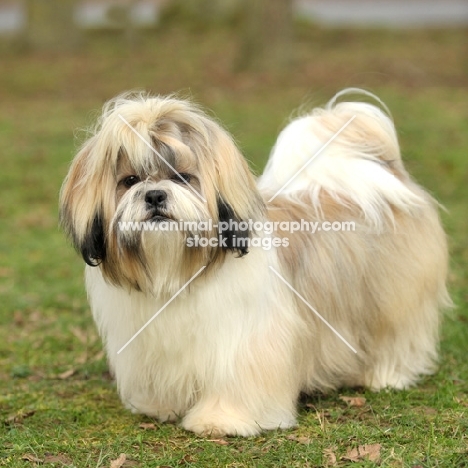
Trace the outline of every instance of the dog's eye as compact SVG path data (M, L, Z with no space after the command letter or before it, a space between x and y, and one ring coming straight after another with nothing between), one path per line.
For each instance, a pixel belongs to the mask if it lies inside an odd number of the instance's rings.
M177 173L170 179L174 181L174 182L178 182L182 183L185 181L186 183L190 183L192 177L190 174L184 173Z
M134 175L131 175L126 177L121 181L125 187L129 188L138 183L139 181L140 183L140 179L138 176Z

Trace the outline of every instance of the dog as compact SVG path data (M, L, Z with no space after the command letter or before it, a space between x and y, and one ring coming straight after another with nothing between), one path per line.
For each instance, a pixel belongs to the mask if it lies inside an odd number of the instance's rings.
M437 202L410 178L404 167L393 121L379 103L347 100L348 93L340 93L326 105L291 121L280 133L263 174L256 180L229 133L195 103L172 96L154 96L140 92L121 95L104 105L102 115L71 164L60 194L60 224L86 262L86 286L93 316L103 341L121 400L129 410L165 421L180 421L183 428L203 436L254 436L265 430L286 429L296 425L297 401L301 392L328 391L346 386L374 389L405 389L436 369L441 311L451 305L446 286L448 256L446 238L439 219Z

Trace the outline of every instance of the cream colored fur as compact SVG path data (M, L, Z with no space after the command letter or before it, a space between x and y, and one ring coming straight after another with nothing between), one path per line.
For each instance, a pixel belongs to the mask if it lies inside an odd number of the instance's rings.
M227 133L191 103L174 99L141 95L118 97L105 107L102 119L74 161L61 193L62 224L84 257L101 238L107 249L93 249L98 267L86 267L86 284L93 315L102 337L122 401L129 409L167 421L181 420L182 427L202 435L255 435L264 430L290 427L296 424L296 401L301 391L328 390L344 386L365 386L372 389L405 388L435 369L441 309L450 305L445 285L447 270L447 247L434 200L405 172L392 120L374 105L351 102L334 103L293 121L281 133L257 187L242 157ZM186 233L118 232L118 220L142 221L148 218L145 194L149 190L164 190L168 197L164 213L172 219L220 221L220 199L238 220L275 221L354 221L356 228L353 232L322 231L288 233L279 229L271 235L289 239L289 247L266 249L254 246L246 256L215 248L191 250L185 246ZM205 204L193 191L174 180L156 155L132 133L119 116L123 117L180 172L192 173L191 187L205 197ZM198 278L179 294L133 342L117 353L201 266L208 266ZM356 349L353 353L270 268L274 269ZM120 181L131 173L141 175L141 181L128 189ZM352 117L350 125L318 156L313 156ZM309 160L309 164L276 196L270 199ZM215 230L204 235L219 235Z

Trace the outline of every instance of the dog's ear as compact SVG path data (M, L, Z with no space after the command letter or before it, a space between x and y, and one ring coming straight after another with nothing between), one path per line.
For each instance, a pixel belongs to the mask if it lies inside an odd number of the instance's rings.
M74 224L70 212L70 208L66 206L62 206L60 212L60 224L71 240L76 250L80 252L85 262L91 266L97 266L106 258L106 247L103 224L100 214L95 215L84 235L80 237L74 227Z
M247 254L250 240L250 231L248 225L248 221L242 221L235 213L232 207L220 197L218 197L218 230L220 245L225 249L233 252L237 252L238 256L241 257Z
M103 206L105 201L100 198L101 191L96 190L105 183L106 175L100 174L101 180L97 181L92 169L91 154L93 150L93 139L90 139L79 152L73 161L60 193L60 224L72 242L75 248L82 254L83 258L88 265L96 266L104 260L106 256L105 225L104 221Z
M219 219L224 221L234 220L238 222L251 220L255 221L263 219L265 211L265 205L257 188L255 180L246 161L229 133L216 122L205 117L200 118L204 125L206 131L197 133L204 135L205 140L198 143L191 146L196 153L198 148L198 159L206 161L201 167L203 181L210 181L210 186L214 188L214 193L206 192L208 203L213 211L216 203ZM238 234L242 237L248 236L248 232L241 232L230 235L230 241Z
M233 213L241 220L258 220L262 218L264 213L265 208L264 203L256 186L256 182L246 161L229 134L222 129L214 134L212 150L215 154L215 161L217 176L217 185L223 201L232 208Z
M89 266L96 266L104 260L106 256L106 246L103 225L100 214L96 214L93 220L91 227L86 235L79 245L76 246L81 253L84 260Z

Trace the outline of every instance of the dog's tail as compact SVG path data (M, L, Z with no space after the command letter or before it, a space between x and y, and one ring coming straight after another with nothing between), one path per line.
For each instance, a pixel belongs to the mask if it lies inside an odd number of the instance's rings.
M358 89L359 93L376 100L380 107L364 102L338 102L338 100L351 93L356 93L356 89L347 89L338 94L323 108L317 108L307 115L294 120L281 132L271 154L265 170L258 182L259 187L266 199L270 201L281 195L293 198L297 195L303 196L306 191L316 206L320 205L320 196L324 192L341 202L359 206L366 218L380 225L383 211L392 216L392 208L408 212L421 205L427 203L427 199L416 184L412 182L401 161L399 146L394 124L385 105L376 96Z

